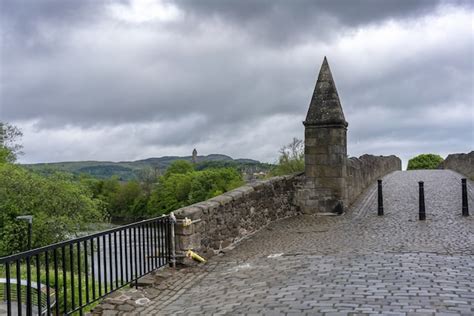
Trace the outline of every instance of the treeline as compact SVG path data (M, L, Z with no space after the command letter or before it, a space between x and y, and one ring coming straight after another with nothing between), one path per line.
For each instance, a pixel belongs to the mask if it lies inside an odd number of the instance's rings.
M194 165L186 161L174 161L162 175L158 169L146 169L141 172L138 180L124 182L115 177L107 179L99 179L89 175L75 175L70 173L56 172L41 174L18 165L15 162L18 154L21 154L21 146L17 142L22 135L20 130L11 125L0 123L0 131L4 131L0 138L0 257L21 251L27 250L27 223L17 216L33 215L32 248L38 247L76 237L80 233L100 228L97 224L109 222L114 219L130 222L145 218L153 217L168 213L173 210L214 197L244 184L241 172L250 172L263 166L252 163L238 165L225 162L205 162ZM292 143L282 148L279 165L270 172L274 175L300 171L302 167L301 141L295 139ZM272 165L264 165L265 169L270 169Z
M109 179L98 179L88 175L78 175L56 172L45 176L15 164L16 157L20 152L21 146L15 145L15 138L21 137L21 132L11 125L3 125L4 132L0 148L0 257L21 251L27 250L27 222L18 218L18 216L33 215L32 248L39 247L75 237L82 232L97 228L97 224L107 222L115 217L128 222L166 214L175 209L216 196L243 184L241 173L234 168L212 168L196 171L194 165L186 161L175 161L163 175L152 169L143 171L139 180L125 182L113 177Z
M176 161L168 169L165 174L136 181L120 182L117 177L104 180L86 176L76 177L70 174L58 173L48 176L40 175L4 160L0 164L0 256L25 250L27 245L26 222L16 219L21 215L33 215L33 224L32 247L38 247L74 237L81 231L90 230L92 224L116 220L122 222L131 222L142 219L166 214L175 209L211 198L243 184L241 174L233 168L219 168L196 171L191 163L184 161Z
M236 169L227 167L198 170L190 163L186 161L174 161L163 175L156 175L155 171L151 170L146 171L140 176L140 180L134 180L122 183L116 176L105 180L85 176L81 177L80 182L88 187L93 194L94 198L101 200L106 206L108 216L113 220L129 221L166 214L175 209L211 198L243 184L242 176Z

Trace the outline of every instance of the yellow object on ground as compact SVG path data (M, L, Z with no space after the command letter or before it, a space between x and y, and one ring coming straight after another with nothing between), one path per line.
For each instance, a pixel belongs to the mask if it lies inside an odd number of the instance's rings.
M205 259L196 253L190 250L189 249L186 253L186 257L191 258L202 263L205 263L206 261Z

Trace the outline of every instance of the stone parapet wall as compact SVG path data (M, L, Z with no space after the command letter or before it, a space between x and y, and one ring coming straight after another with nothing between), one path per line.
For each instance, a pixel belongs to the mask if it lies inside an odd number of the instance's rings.
M352 157L347 159L347 175L346 180L348 199L351 205L357 198L367 187L378 179L394 171L401 170L401 159L393 155L389 156L383 156L363 155L358 158Z
M474 151L467 154L463 153L453 154L448 155L444 162L440 166L441 169L450 169L455 171L466 176L472 180L474 180Z
M307 190L312 191L312 199L324 199L325 193L315 188L309 188L303 175L297 174L274 178L249 184L202 202L176 210L174 213L178 221L175 231L176 250L178 258L182 258L188 250L192 250L208 258L261 229L271 222L276 220L293 216L304 210L301 205L307 198L303 193ZM401 160L395 156L383 157L365 155L358 158L351 158L347 160L347 175L346 180L349 197L351 203L374 181L393 171L401 169ZM189 225L185 225L183 221L186 217L193 222Z
M277 177L262 181L258 181L233 190L206 201L176 210L174 213L178 221L175 232L177 256L183 256L188 249L198 252L206 257L210 257L221 250L261 229L271 222L280 219L296 215L298 213L298 209L294 202L295 188L302 178L297 175L288 175L290 176ZM192 220L193 224L184 227L182 220L186 218Z

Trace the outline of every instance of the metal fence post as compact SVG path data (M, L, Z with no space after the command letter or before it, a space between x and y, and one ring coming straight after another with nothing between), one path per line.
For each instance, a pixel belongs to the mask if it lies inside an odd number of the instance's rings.
M462 180L461 178L462 184L462 216L469 216L468 202L467 189L467 180L468 179L464 178Z
M378 181L377 179L378 185L378 216L382 216L384 215L383 200L382 184L382 180L380 178Z
M425 206L424 191L424 183L423 181L419 181L419 220L425 220L426 218Z
M176 268L176 254L175 235L175 226L177 222L177 220L173 212L170 213L171 225L171 245L172 257L171 259L173 268Z

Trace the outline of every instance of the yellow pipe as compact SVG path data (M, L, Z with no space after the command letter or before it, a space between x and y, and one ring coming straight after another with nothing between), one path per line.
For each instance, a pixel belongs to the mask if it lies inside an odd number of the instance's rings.
M191 250L188 250L186 253L186 257L191 258L202 263L204 263L207 261L202 257L200 256L196 253Z
M183 225L184 227L189 226L193 223L192 220L186 217L185 218L183 221Z

